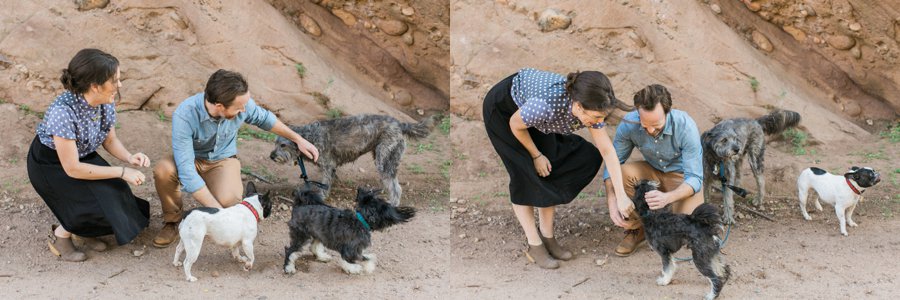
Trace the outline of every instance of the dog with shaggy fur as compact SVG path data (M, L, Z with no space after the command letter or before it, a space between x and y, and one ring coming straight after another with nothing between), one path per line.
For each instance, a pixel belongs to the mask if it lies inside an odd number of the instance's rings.
M397 178L398 169L406 144L406 139L420 139L426 137L433 128L433 117L426 118L418 123L406 123L385 115L359 115L315 122L302 126L288 126L314 145L321 152L316 164L322 173L322 183L330 187L334 180L337 167L354 161L366 153L373 153L376 169L380 175L384 189L388 191L390 203L395 206L400 204L402 189ZM279 136L275 143L275 149L270 153L270 158L277 163L297 163L297 158L301 156L295 143ZM323 191L326 198L329 189Z
M651 249L661 256L663 268L661 276L657 278L657 284L662 286L669 285L676 271L676 264L673 254L686 245L691 249L693 262L699 272L710 280L711 290L704 299L714 299L720 294L723 287L730 278L731 270L721 257L718 233L721 226L721 218L717 210L713 205L706 203L700 205L689 215L672 213L669 206L658 210L651 210L645 199L645 194L657 190L659 183L652 181L642 180L635 188L634 200L635 211L638 215L646 232L646 238Z
M703 150L704 180L704 196L709 203L711 187L718 182L723 186L724 222L728 224L734 224L734 207L733 190L740 185L740 168L745 158L749 156L749 164L757 184L757 195L751 204L758 205L763 203L765 196L764 162L765 140L766 135L778 134L791 127L798 125L801 119L800 115L796 112L784 110L778 110L757 119L738 118L721 121L712 128L702 134L701 139Z
M302 249L307 245L318 261L327 262L333 258L325 252L325 248L337 251L340 255L338 261L344 272L350 274L373 273L376 263L376 255L364 252L371 244L371 232L381 230L394 225L407 222L416 215L413 207L395 207L378 197L380 190L371 190L358 188L355 210L335 208L325 203L322 191L315 188L304 186L295 190L293 194L295 202L292 211L292 217L288 224L290 233L290 245L285 248L284 273L291 274L296 272L295 262L300 257Z

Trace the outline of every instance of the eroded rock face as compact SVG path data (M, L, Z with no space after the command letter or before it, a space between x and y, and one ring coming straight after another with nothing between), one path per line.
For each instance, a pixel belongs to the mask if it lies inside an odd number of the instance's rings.
M109 4L109 0L75 0L75 4L78 6L78 10L83 11L95 9L101 8L99 9L105 8Z
M547 32L557 30L567 29L570 25L572 21L571 17L568 16L556 9L548 8L541 13L537 23L542 31Z

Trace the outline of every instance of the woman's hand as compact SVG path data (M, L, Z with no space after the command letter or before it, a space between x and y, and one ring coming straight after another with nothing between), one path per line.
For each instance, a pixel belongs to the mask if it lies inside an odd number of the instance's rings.
M132 154L129 158L128 162L132 165L138 167L149 167L150 165L150 160L148 156L143 153L138 153Z
M124 172L121 178L130 184L135 185L141 185L145 180L145 175L141 172L135 169L123 167Z
M539 156L533 159L534 166L539 176L544 177L549 176L552 169L551 163L549 161L542 153Z

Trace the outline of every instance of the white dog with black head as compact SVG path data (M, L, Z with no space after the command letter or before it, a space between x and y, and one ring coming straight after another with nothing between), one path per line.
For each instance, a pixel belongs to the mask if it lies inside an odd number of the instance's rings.
M243 263L245 272L252 268L255 259L253 249L253 244L257 235L258 223L261 219L260 211L263 219L270 215L272 204L268 193L261 196L257 193L255 186L252 182L248 182L245 188L245 196L242 202L231 207L222 209L206 207L198 207L184 213L184 217L179 226L180 240L177 246L173 262L173 266L181 266L183 262L179 261L182 252L186 252L183 264L184 272L187 280L193 282L198 279L191 274L191 267L198 257L205 237L209 236L215 244L225 246L232 250L233 257ZM240 250L243 250L245 256L240 255Z
M802 216L807 220L812 220L806 209L809 188L813 188L819 196L815 203L816 210L823 211L820 200L834 206L839 222L841 235L848 236L846 226L856 227L857 225L852 218L854 210L861 199L864 191L880 182L880 176L874 169L867 167L860 168L855 166L842 176L831 174L822 169L814 167L808 168L802 171L798 179L799 200Z

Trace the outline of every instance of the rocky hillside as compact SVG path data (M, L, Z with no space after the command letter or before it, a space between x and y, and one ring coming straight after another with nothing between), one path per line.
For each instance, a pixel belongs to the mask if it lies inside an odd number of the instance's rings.
M353 7L354 2L324 1L228 1L216 0L174 1L118 0L108 1L5 1L4 7L16 7L0 12L0 86L0 98L41 112L62 89L58 79L60 71L78 50L88 47L100 48L120 58L123 81L121 109L159 110L168 115L181 100L201 90L210 74L221 67L242 72L249 80L252 97L290 122L303 122L339 114L384 113L407 119L422 112L447 109L449 95L447 66L449 13L446 5L401 2Z

